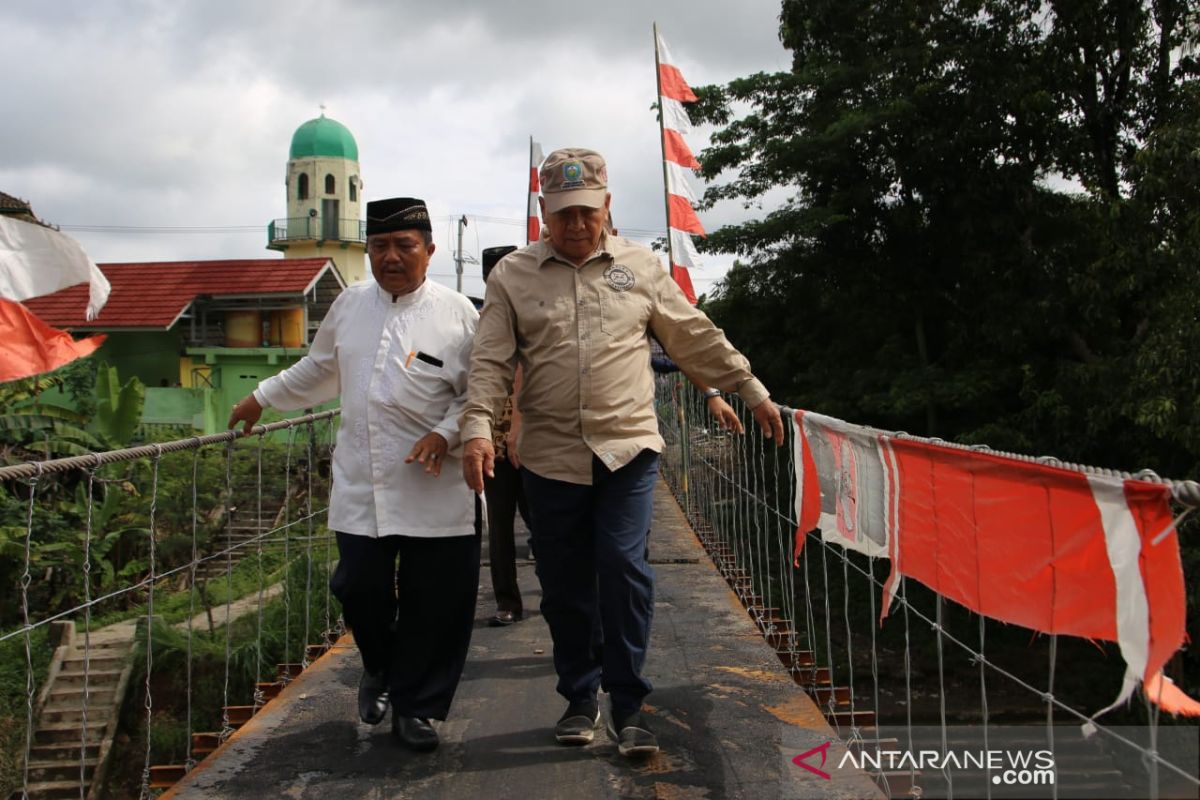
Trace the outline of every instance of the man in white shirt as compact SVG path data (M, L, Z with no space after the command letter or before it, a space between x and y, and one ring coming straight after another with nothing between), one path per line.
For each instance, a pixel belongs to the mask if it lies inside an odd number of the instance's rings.
M342 412L334 458L328 525L336 534L340 559L330 587L342 604L344 620L354 633L364 665L358 700L360 718L371 725L381 721L391 701L393 734L407 747L419 751L436 749L439 738L429 719L445 720L464 665L472 630L480 560L480 523L477 497L455 477L461 469L458 418L464 402L471 344L479 315L466 297L425 278L434 248L428 212L422 200L396 198L367 204L367 250L375 280L350 286L335 300L315 336L308 354L293 366L266 381L234 407L229 424L249 431L266 407L295 411L341 397Z

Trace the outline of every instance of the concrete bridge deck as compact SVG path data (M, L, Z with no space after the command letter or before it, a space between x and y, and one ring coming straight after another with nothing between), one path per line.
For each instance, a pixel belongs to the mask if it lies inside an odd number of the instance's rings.
M484 568L471 651L450 719L438 726L443 744L431 755L407 752L392 739L387 722L373 728L358 722L354 708L360 660L349 636L341 641L168 794L181 800L228 798L488 798L860 798L880 796L867 776L840 771L829 781L791 764L791 757L836 738L808 696L796 686L700 546L667 488L659 483L650 553L657 572L656 615L646 672L656 688L648 700L649 717L660 741L661 753L646 761L621 758L603 730L588 748L557 746L551 731L565 704L556 693L549 632L537 609L541 595L532 564L522 564L519 573L526 610L525 621L504 629L485 626L494 609L489 578ZM834 759L842 752L837 743L828 753Z

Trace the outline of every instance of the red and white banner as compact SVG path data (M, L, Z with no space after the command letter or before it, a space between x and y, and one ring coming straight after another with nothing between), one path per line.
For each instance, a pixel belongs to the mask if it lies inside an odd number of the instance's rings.
M657 38L659 83L662 97L684 102L694 102L698 100L676 65L667 45L664 39L659 34Z
M794 558L800 557L806 534L819 527L822 540L891 561L882 620L903 576L914 579L941 595L987 617L1044 632L1117 642L1128 669L1117 703L1127 700L1137 684L1172 713L1200 714L1200 706L1163 678L1160 670L1185 639L1183 574L1166 485L1090 475L1059 467L893 435L800 410L795 415L796 512L798 521Z
M530 162L527 213L527 244L539 240L541 228L538 199L540 188L538 173L541 163L544 159L540 143L535 142L530 138Z
M22 220L0 217L0 381L7 381L51 371L93 352L104 340L104 335L76 341L66 332L49 326L18 302L51 293L82 283L89 284L89 297L85 317L93 320L107 301L111 288L108 280L74 239L50 227Z
M658 74L660 111L662 122L663 152L666 169L666 184L670 263L670 273L689 301L695 305L697 299L688 270L699 267L699 258L689 234L706 235L694 208L697 198L686 173L700 166L683 137L691 128L690 120L683 104L698 100L672 58L665 40L656 31L656 59Z
M689 146L678 131L664 128L663 135L663 151L667 162L672 163L691 169L699 169L700 165L694 156Z
M0 298L0 383L49 372L92 353L102 344L106 337L101 334L76 341L68 332L51 327L18 302Z
M89 299L85 315L88 320L94 319L106 302L111 288L108 280L73 238L49 227L31 222L0 216L0 297L20 301L56 292L61 289L82 283L89 283Z

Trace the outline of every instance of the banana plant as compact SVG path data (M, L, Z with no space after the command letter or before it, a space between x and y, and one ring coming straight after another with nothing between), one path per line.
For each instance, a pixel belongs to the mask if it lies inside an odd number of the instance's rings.
M114 446L120 447L128 444L141 420L145 401L145 387L138 378L132 377L124 385L120 384L116 368L102 361L97 368L96 387L97 402L93 428Z

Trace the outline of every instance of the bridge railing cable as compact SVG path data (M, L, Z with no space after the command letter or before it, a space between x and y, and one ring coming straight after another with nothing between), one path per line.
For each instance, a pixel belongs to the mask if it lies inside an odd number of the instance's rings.
M0 759L0 796L31 797L73 785L84 800L107 780L122 793L147 797L178 779L239 726L342 632L327 593L333 539L324 524L335 423L340 411L334 410L256 426L249 438L232 431L77 456L0 466L0 492L24 507L19 552L3 546L15 529L0 527L0 569L16 569L15 604L0 616L0 655L23 651L25 676L21 689L0 687L0 724L14 723L3 742L18 743ZM301 459L293 458L297 435L304 437ZM120 711L139 707L140 725ZM279 664L277 675L264 675L271 659ZM20 703L20 718L5 716Z
M783 447L764 440L738 397L729 398L748 430L744 436L722 431L708 412L704 397L677 375L657 377L656 406L665 446L661 470L704 547L797 684L808 692L840 738L860 754L933 745L945 753L958 747L968 733L988 752L1010 741L1014 730L1040 732L1037 745L1065 758L1087 729L1089 745L1104 753L1090 775L1059 773L1044 794L1058 796L1059 786L1087 779L1116 792L1132 786L1149 786L1150 796L1171 796L1168 790L1195 793L1200 784L1193 751L1164 747L1165 733L1195 743L1198 719L1165 715L1146 697L1097 721L1094 714L1120 685L1124 666L1115 646L1006 625L975 612L901 574L891 600L883 577L890 571L880 558L839 546L813 530L796 557L793 550L797 526L793 426L786 423ZM1166 480L1148 471L1129 473L897 434L889 435L965 451L979 451L1025 463L1048 464L1090 476L1148 481L1167 486L1174 501L1190 510L1200 499L1196 482ZM903 760L877 767L866 757L879 785L891 796L920 796L923 789L954 796L959 773ZM1000 776L988 769L978 795L967 785L957 786L960 796L990 796ZM1195 586L1200 575L1184 574L1184 586ZM884 621L879 615L891 602L892 614Z

